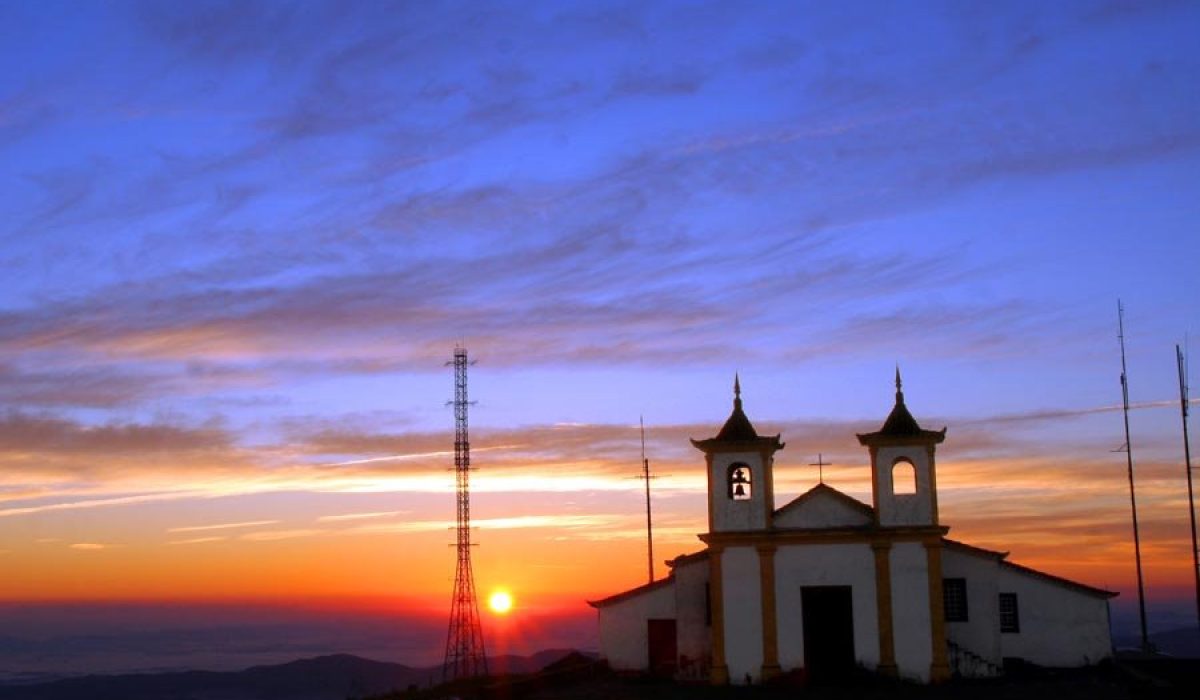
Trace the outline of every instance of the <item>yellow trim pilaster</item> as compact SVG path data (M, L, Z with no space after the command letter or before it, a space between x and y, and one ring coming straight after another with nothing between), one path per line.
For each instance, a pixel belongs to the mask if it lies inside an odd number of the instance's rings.
M942 545L941 538L929 539L924 542L927 555L927 565L931 630L932 659L930 670L930 683L938 683L948 680L950 676L947 654L947 647L945 627L941 556Z
M760 566L760 591L762 622L762 644L763 654L761 675L764 682L780 675L781 671L778 660L777 612L775 577L775 558L776 546L772 544L764 544L757 547Z
M712 655L712 664L710 672L710 682L714 685L727 685L729 681L729 674L725 658L725 637L723 607L723 590L722 561L723 548L710 546L709 551L710 575L709 587L710 603L712 607L711 641Z
M871 541L874 556L877 611L877 621L879 633L879 660L878 672L885 675L897 676L895 657L890 561L891 541Z

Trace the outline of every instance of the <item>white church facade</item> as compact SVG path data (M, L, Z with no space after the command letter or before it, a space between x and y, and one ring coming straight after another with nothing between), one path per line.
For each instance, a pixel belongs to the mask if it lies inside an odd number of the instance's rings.
M898 371L895 406L879 431L856 436L870 452L873 504L867 505L822 483L777 510L773 493L772 456L784 446L778 436L759 436L744 412L737 381L732 414L715 437L692 442L707 458L709 531L699 535L706 548L668 562L672 572L664 579L590 603L598 610L601 652L615 670L644 671L719 684L761 683L788 671L826 679L861 668L922 682L939 682L952 676L996 676L1013 659L1044 666L1065 667L1093 664L1112 655L1108 602L1116 594L1014 564L1003 553L975 547L946 538L949 528L939 523L935 454L947 431L922 430L905 405Z

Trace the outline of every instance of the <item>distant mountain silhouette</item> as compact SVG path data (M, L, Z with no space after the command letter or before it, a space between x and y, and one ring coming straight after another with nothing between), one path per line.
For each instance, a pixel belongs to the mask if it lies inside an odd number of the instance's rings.
M421 668L371 660L347 654L339 654L299 660L279 665L258 666L234 672L188 671L149 674L93 675L35 684L15 685L0 685L0 700L278 700L336 700L382 693L415 685L422 687L441 681L441 666ZM537 671L569 654L571 650L546 650L528 657L504 656L489 659L489 668L498 672L523 673Z
M1150 641L1160 653L1180 658L1200 658L1200 632L1196 627L1192 626L1150 634ZM1114 641L1119 649L1136 649L1140 644L1139 640L1132 636L1121 636Z

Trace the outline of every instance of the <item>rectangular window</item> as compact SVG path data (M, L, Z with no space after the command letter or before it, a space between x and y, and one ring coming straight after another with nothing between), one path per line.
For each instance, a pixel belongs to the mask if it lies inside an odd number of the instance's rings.
M964 622L968 620L968 610L966 582L964 578L944 578L943 583L944 611L944 619L948 622Z
M1019 633L1020 631L1017 593L999 593L1000 633Z

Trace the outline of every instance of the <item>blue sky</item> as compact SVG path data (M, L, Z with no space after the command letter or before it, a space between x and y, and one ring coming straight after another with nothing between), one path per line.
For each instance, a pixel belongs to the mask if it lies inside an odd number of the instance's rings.
M667 512L682 532L701 520L687 441L724 420L733 372L740 371L751 418L791 439L786 465L801 472L818 450L844 464L845 489L861 488L865 459L850 434L887 415L894 365L903 366L910 404L921 420L951 427L945 460L969 476L943 501L969 532L1003 535L975 507L1007 478L1043 472L1037 508L1059 501L1081 474L1099 474L1110 491L1081 497L1073 507L1097 520L1122 522L1119 412L1118 365L1115 302L1125 300L1133 401L1175 399L1174 344L1198 335L1200 196L1200 8L1193 2L829 3L0 3L0 7L0 252L0 459L5 516L0 549L27 569L48 566L36 540L115 545L147 516L164 532L191 525L149 509L162 498L203 508L214 524L286 520L302 510L269 494L440 491L451 427L448 357L457 341L472 351L475 443L505 476L545 476L555 492L579 487L578 509L636 512L624 466L637 465L635 423L645 414L653 453L682 480ZM1164 560L1179 558L1178 415L1168 406L1134 412L1135 446L1147 460L1149 518L1160 517ZM511 519L531 510L518 487L495 482L490 517ZM369 506L434 518L430 503ZM1113 554L1114 587L1128 579L1127 561ZM608 487L572 486L571 476L612 479ZM308 525L279 530L297 538L325 536ZM521 526L530 539L556 535ZM65 552L53 566L76 570Z

